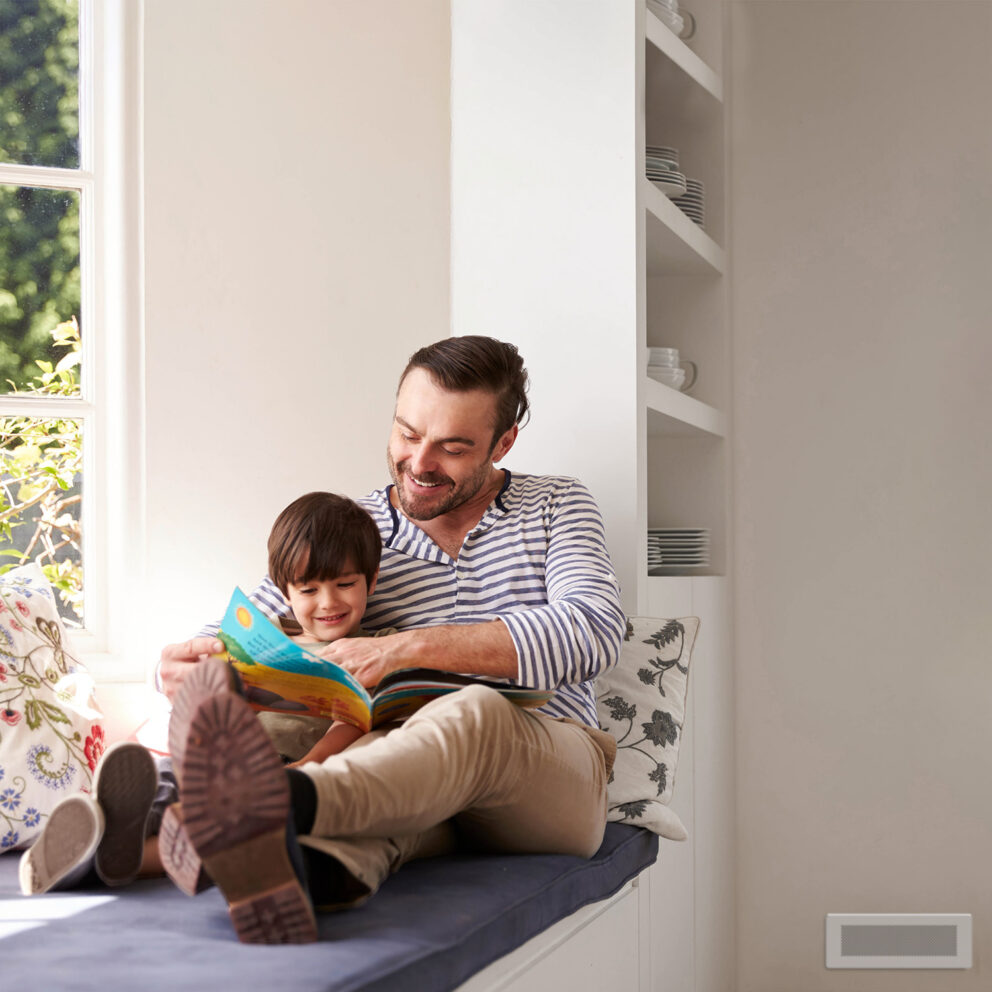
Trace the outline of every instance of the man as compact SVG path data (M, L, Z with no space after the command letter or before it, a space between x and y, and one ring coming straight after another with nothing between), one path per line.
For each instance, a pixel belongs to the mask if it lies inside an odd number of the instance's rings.
M422 667L504 678L557 692L538 714L518 709L492 690L474 686L430 703L397 728L368 735L344 752L298 770L283 771L243 700L231 691L212 694L221 681L196 662L218 648L210 635L164 649L159 676L178 713L169 736L179 742L183 813L190 839L224 893L240 937L250 941L309 940L317 936L309 900L298 878L309 876L311 897L316 905L346 905L371 894L404 861L439 850L455 827L461 842L489 850L593 854L602 840L613 743L597 729L592 679L616 662L625 622L597 508L581 482L559 477L517 476L496 467L510 450L527 415L527 373L514 346L471 335L443 340L414 353L400 380L387 457L393 484L360 501L379 525L384 544L379 579L362 623L366 629L399 628L393 635L335 641L320 650L370 686L398 668ZM265 580L252 596L273 619L288 612L284 598ZM289 839L282 822L290 811Z

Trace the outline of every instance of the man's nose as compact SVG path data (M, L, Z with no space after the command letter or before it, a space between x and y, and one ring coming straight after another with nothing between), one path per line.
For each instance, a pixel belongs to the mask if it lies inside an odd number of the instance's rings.
M410 462L411 473L415 476L419 476L435 470L437 466L436 460L430 447L426 445L420 445L411 453Z

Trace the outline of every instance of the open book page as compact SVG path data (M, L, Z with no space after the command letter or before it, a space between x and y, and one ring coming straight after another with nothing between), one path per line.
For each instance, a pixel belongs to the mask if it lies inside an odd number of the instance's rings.
M371 696L358 680L342 667L313 654L289 638L256 607L240 588L235 588L217 636L227 648L221 656L232 663L244 682L246 698L255 709L342 720L366 730L371 727Z
M406 717L434 698L470 685L484 684L498 691L515 704L526 707L541 707L553 696L553 690L541 690L432 669L405 669L391 673L370 693L350 672L329 660L318 657L293 640L271 622L239 588L235 589L217 635L227 649L219 656L230 662L240 674L248 701L255 709L345 721L364 730Z
M515 704L530 708L540 707L550 700L553 694L552 690L541 690L459 674L420 668L399 670L385 677L373 691L373 726L406 717L432 699L471 685L486 685L498 691Z

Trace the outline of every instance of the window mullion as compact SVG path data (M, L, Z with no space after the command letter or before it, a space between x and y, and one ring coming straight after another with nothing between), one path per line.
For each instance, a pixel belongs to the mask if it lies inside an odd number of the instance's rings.
M0 163L0 184L52 189L60 189L80 191L91 188L94 182L94 174L88 170L35 166L28 166Z

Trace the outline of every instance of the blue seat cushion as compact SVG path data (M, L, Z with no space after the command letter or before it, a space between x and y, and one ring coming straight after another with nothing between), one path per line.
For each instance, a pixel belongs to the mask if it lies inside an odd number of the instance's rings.
M625 824L609 824L601 850L591 859L545 855L454 855L406 864L366 905L343 912L318 915L320 942L311 945L253 946L238 943L228 919L225 903L216 888L189 899L164 879L144 880L120 891L97 888L25 898L19 895L16 854L0 855L0 969L6 986L100 992L121 986L151 992L191 988L263 992L284 987L295 992L429 992L452 989L485 966L586 904L606 899L657 858L658 836Z

